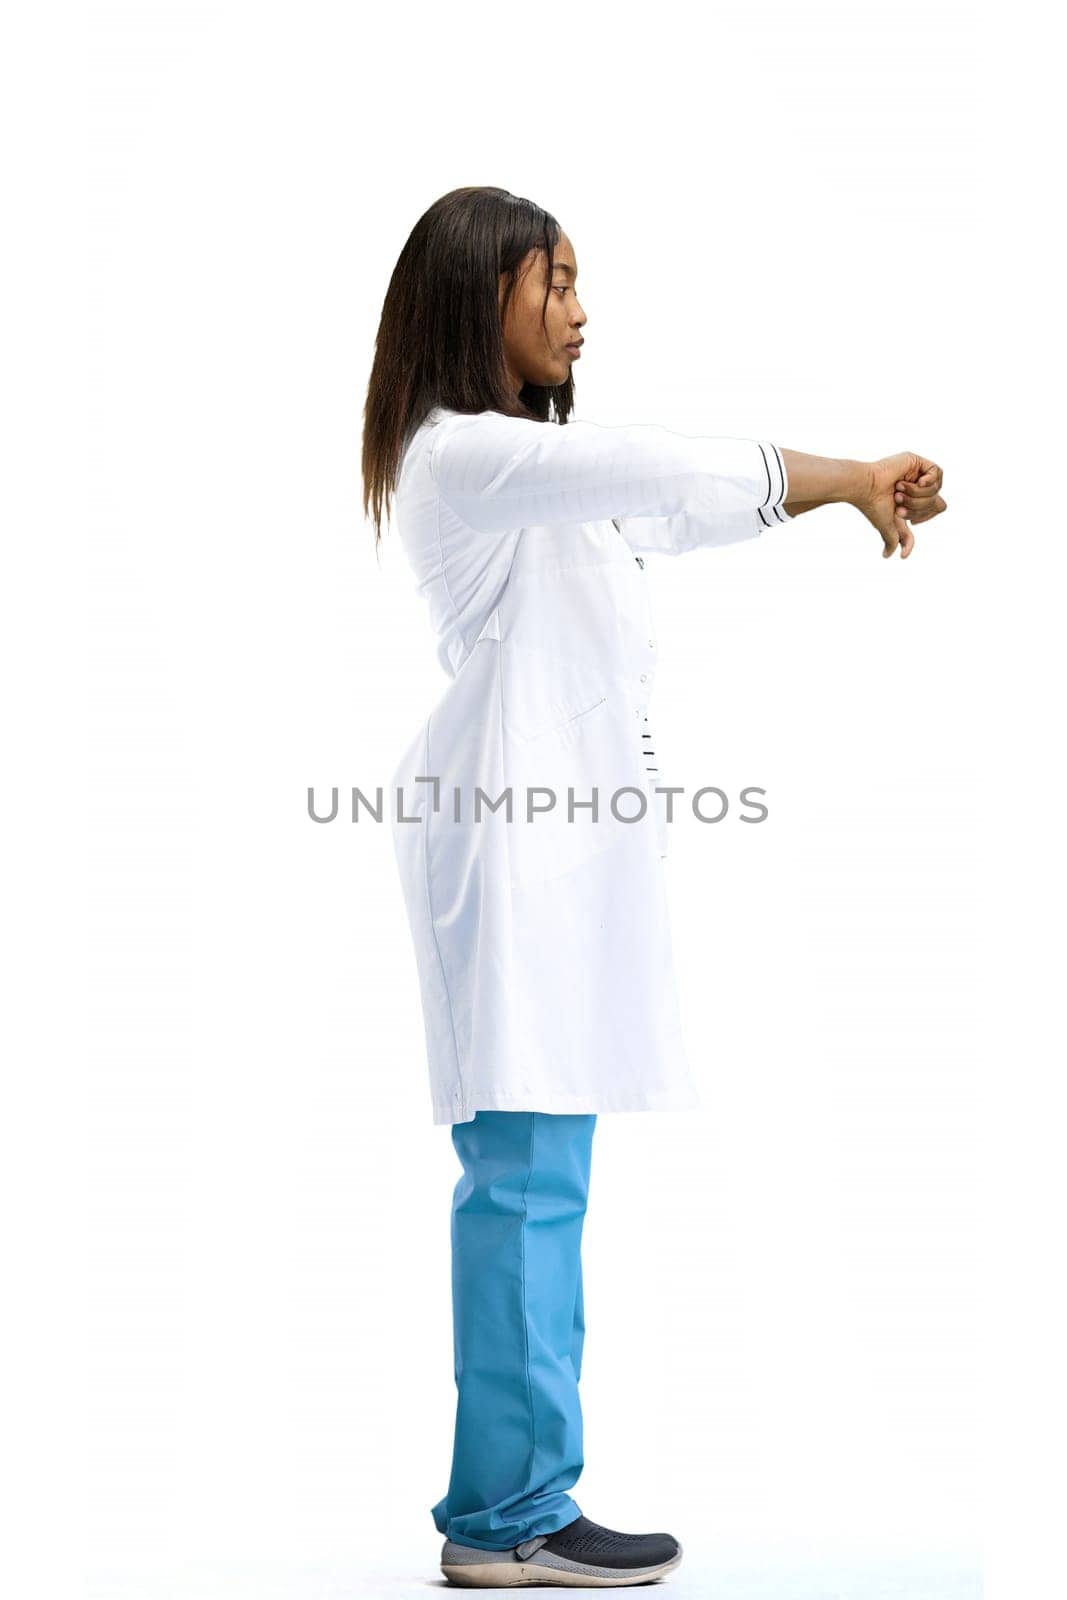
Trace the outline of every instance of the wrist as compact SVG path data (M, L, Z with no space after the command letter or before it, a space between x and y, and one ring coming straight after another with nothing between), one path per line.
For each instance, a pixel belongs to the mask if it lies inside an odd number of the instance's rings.
M833 478L832 491L829 497L833 501L846 503L857 507L869 494L871 475L871 465L867 462L845 458L836 462L836 468Z

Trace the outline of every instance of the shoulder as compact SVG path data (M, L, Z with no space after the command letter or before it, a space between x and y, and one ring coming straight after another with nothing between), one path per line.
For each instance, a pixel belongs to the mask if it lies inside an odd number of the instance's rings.
M442 448L456 440L462 451L486 449L499 453L526 449L557 438L569 431L580 432L582 425L571 422L564 424L522 416L518 416L491 409L474 412L464 412L438 407L427 417L425 425L432 455L441 453Z

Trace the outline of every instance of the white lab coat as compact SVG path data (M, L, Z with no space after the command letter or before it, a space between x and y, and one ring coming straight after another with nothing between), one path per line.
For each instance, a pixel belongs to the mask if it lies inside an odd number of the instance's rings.
M675 988L663 863L668 835L663 797L649 791L671 780L660 757L658 778L648 777L640 739L655 678L656 638L639 551L679 554L746 539L785 521L786 473L779 449L769 441L681 436L658 425L556 424L437 407L408 442L397 487L394 518L450 682L396 764L386 799L415 952L435 1123L468 1122L479 1108L574 1113L685 1108L700 1104L686 1055ZM556 808L527 817L527 788L554 791ZM503 806L474 815L478 787L493 802L512 789L512 821ZM598 789L597 820L588 807ZM577 808L568 820L568 788Z

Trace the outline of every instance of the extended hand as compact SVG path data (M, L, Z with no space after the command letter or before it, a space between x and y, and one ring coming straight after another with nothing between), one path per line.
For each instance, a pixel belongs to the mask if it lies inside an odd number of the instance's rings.
M883 557L890 557L899 546L903 560L909 555L915 542L910 525L927 521L948 508L940 493L943 480L942 470L937 464L915 453L902 452L868 464L868 481L855 504L877 530L883 541Z

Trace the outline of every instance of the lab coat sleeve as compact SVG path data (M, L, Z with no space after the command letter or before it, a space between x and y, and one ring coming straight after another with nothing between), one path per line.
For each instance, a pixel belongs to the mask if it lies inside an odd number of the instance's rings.
M490 535L533 525L616 519L624 538L650 538L655 542L642 547L675 551L752 536L775 522L787 489L784 463L776 446L750 439L680 435L657 424L602 425L583 420L554 425L489 411L446 421L429 447L429 471L443 500L472 528Z
M768 504L759 506L755 511L742 511L718 514L681 512L663 518L633 517L613 518L616 527L634 551L676 555L702 548L713 548L758 537L766 528L785 524L795 519L783 508L788 486L784 463L777 447L769 441L759 441L770 462L778 461L781 475L781 494Z

